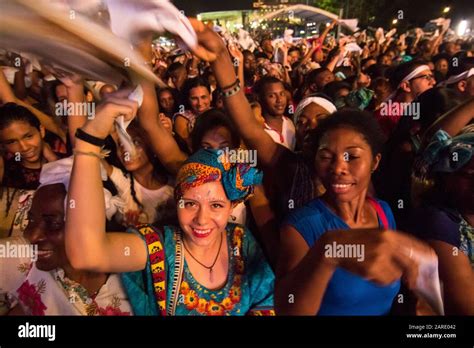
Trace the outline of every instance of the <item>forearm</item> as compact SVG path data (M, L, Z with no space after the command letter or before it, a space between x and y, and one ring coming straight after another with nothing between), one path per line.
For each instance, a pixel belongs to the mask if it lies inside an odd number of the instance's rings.
M239 92L232 96L224 99L225 105L229 115L233 120L239 130L240 134L248 147L252 149L256 149L258 158L265 165L271 163L278 148L271 138L263 129L256 119L242 89ZM226 87L232 85L236 79L233 67L229 54L225 51L217 60L212 63L212 68L215 74L217 82L220 87Z
M66 228L66 251L70 262L75 268L84 269L95 269L100 261L100 257L104 252L106 243L105 224L106 219L103 188L100 170L100 158L89 155L75 155L68 194ZM83 152L88 152L99 153L99 147L87 143L81 140L76 140L75 150Z
M445 311L446 315L461 315L474 316L474 297L472 296L474 289L474 276L470 279L457 279L453 282L449 283L444 283L444 299Z
M74 147L75 141L75 134L77 129L82 127L87 121L87 116L84 112L83 114L76 114L68 115L68 132L71 143ZM82 83L67 89L68 97L68 102L78 105L85 102L85 97L83 91L83 87ZM80 109L85 111L84 108L72 108L75 110Z
M456 136L460 132L462 128L469 124L472 121L474 113L474 97L471 97L469 100L458 106L454 109L450 111L439 119L425 132L424 137L424 141L430 141L432 135L436 133L440 129L442 129L452 136Z
M435 38L433 42L431 47L430 54L433 55L437 52L439 46L444 36L445 32L441 32L439 36Z
M2 70L0 68L0 101L3 103L15 102L16 98Z
M17 98L22 99L26 99L27 97L27 93L25 81L25 69L23 63L16 73L14 79L14 92Z
M330 62L329 62L326 67L329 71L333 72L339 59L339 55L336 55L336 56L332 58Z
M158 118L159 108L157 101L155 89L153 84L147 81L142 81L141 84L144 94L144 100L138 112L138 118L140 125L147 133L154 152L158 157L160 161L166 168L169 172L176 174L183 162L187 159L187 155L182 152L172 135L168 130L164 128Z
M242 88L245 88L244 68L243 61L239 61L237 72L238 77L241 82Z
M34 107L30 105L19 99L15 98L13 102L26 108L34 114L38 118L40 122L46 129L55 134L61 138L63 142L66 142L66 132L55 122L53 118L45 114Z
M313 316L318 313L325 292L328 284L334 272L335 268L327 263L323 258L322 252L318 245L315 245L294 269L279 279L278 278L275 287L275 307L278 315L309 315Z

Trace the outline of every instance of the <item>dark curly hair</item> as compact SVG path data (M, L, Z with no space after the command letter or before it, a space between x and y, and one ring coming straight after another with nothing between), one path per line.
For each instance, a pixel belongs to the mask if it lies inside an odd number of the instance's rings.
M40 122L38 118L30 111L26 108L22 106L12 102L9 103L7 103L0 107L0 130L9 127L12 123L17 122L24 122L29 124L40 131Z
M217 109L210 109L199 116L196 121L195 125L191 134L192 146L193 153L197 151L201 148L201 144L202 140L206 133L210 131L219 127L223 127L229 130L231 137L231 142L230 146L233 148L238 148L240 144L240 137L236 127L230 118L221 111Z
M311 157L314 159L321 140L326 133L333 130L343 128L350 128L361 134L368 144L370 146L373 156L381 153L386 139L375 118L370 113L354 109L345 108L332 114L326 118L320 121L319 125L309 134L310 138L309 139L311 151Z

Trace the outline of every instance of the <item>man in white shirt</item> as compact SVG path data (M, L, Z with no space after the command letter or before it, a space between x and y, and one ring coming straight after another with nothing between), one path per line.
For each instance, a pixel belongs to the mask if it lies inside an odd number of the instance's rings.
M284 116L285 111L287 106L288 100L285 88L282 82L275 77L265 76L258 82L257 91L260 103L262 107L262 114L265 120L264 127L265 131L270 135L275 142L281 144L293 151L295 147L295 128L293 123L288 117Z

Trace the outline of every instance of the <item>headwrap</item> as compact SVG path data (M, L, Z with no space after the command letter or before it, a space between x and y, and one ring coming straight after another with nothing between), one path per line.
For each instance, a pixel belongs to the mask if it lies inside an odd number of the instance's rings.
M424 179L430 173L440 172L449 173L458 171L466 165L470 160L474 152L474 132L471 126L467 126L461 134L452 138L448 133L441 129L434 134L431 141L423 152L415 161L414 166L414 174L418 177Z
M426 70L430 70L430 67L427 65L421 65L416 68L404 77L398 85L396 89L383 101L386 102L389 100L394 99L397 95L402 84L409 81L415 77L421 72Z
M460 74L451 76L446 80L441 82L436 86L443 87L444 87L458 82L469 78L474 75L474 68L470 68L472 69L467 70Z
M56 184L63 184L67 192L69 188L69 184L74 158L73 156L63 159L47 163L42 166L40 177L40 184L38 189L45 186ZM108 190L104 188L104 194L106 214L107 219L110 220L116 212L118 207L124 204L118 196L113 196ZM107 180L107 174L103 166L101 164L101 177L103 181ZM67 196L64 203L66 208L67 200Z
M363 110L368 107L371 101L374 94L374 91L371 90L367 88L363 87L354 91L352 91L345 97L345 101L347 106L357 108L361 110Z
M296 123L297 120L300 115L307 106L313 103L319 105L331 114L337 111L336 107L333 103L326 99L321 97L312 97L310 96L305 98L298 104L294 116L294 122Z
M201 149L187 159L179 171L176 179L175 196L176 202L181 199L185 191L193 187L197 187L206 183L220 181L229 200L233 201L244 201L253 191L253 186L261 183L263 174L253 167L246 163L231 163L230 159L226 157L224 150L205 149Z

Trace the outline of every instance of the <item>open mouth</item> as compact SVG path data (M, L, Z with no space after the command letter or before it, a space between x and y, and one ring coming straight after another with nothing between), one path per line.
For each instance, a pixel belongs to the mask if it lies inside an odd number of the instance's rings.
M355 184L351 183L333 183L332 185L331 183L331 188L334 193L339 194L347 193Z
M198 229L192 228L192 232L195 237L200 238L205 238L211 234L212 229Z
M42 259L51 257L54 253L54 251L52 250L38 250L37 255L38 255L38 259Z

